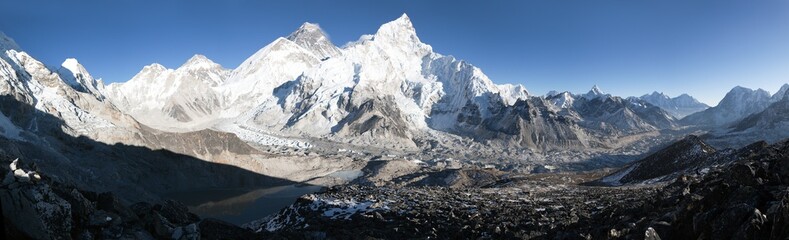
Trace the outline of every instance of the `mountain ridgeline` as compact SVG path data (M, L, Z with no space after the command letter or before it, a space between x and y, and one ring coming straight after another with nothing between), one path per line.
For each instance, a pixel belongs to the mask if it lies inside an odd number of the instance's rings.
M757 126L781 127L784 119L769 113L759 114L780 101L789 84L772 96L766 91L735 87L716 107L710 107L685 94L672 98L657 92L639 97L624 98L607 94L595 85L588 93L553 92L543 96L532 95L521 85L495 84L478 68L465 61L434 52L431 46L421 41L410 18L406 14L383 25L373 34L361 36L358 40L337 48L318 24L305 23L288 36L278 38L249 57L235 69L228 69L201 55L195 55L175 70L156 63L146 66L128 82L107 84L95 79L74 59L68 59L59 67L48 67L23 51L13 40L3 34L3 93L36 108L63 118L70 134L87 136L101 141L152 145L142 132L156 131L182 133L206 130L230 133L251 144L309 148L315 139L361 147L402 151L423 151L430 148L457 148L457 137L506 148L524 148L538 152L556 150L615 149L637 141L631 137L662 130L696 126L708 129L724 128L736 133ZM8 109L3 112L6 125L3 129L7 137L19 138L18 133L39 126ZM732 132L715 132L712 136L723 136Z
M224 236L233 232L240 237L316 238L358 236L414 238L468 237L491 238L637 238L654 235L712 239L733 235L752 236L772 231L776 239L785 239L788 203L786 156L789 134L789 83L774 94L736 86L713 108L685 94L673 98L658 92L637 97L612 96L595 85L587 93L553 92L538 97L521 85L495 84L480 68L449 55L442 55L421 41L410 18L406 14L339 48L316 23L304 23L290 35L273 40L231 70L198 53L174 70L157 63L146 66L128 82L105 85L75 59L67 59L59 66L47 66L26 52L8 36L0 34L0 170L6 174L0 186L2 220L6 237L63 238L82 236L144 238L149 234L161 238ZM298 186L342 186L299 198L293 205L241 228L219 220L193 218L181 204L139 205L130 210L119 202L157 201L171 194L192 191L265 188L206 205L244 209L272 187ZM766 201L721 205L721 196L739 201L744 196L762 196ZM579 185L583 183L611 186L637 184L649 187L617 188ZM735 216L731 222L716 221L723 213ZM584 173L571 174L553 172L584 169ZM732 189L730 183L758 187ZM653 183L674 182L656 189ZM56 212L40 207L50 204ZM768 211L768 221L759 209Z
M685 94L672 98L657 92L639 97L623 98L604 93L596 86L586 94L552 92L545 96L533 96L521 85L496 85L478 68L464 61L434 52L431 46L421 42L409 17L405 15L381 26L374 34L365 35L341 48L333 44L327 35L317 24L305 23L288 36L279 38L256 52L235 69L227 69L202 55L195 55L175 70L155 63L145 67L128 82L106 85L94 79L74 58L49 71L59 77L36 73L29 76L39 81L48 81L50 87L60 84L73 90L91 95L92 106L73 106L73 112L84 111L91 118L75 117L74 129L85 129L79 133L88 136L102 134L94 128L105 125L117 126L116 131L128 131L127 125L143 125L166 132L188 132L209 129L232 133L247 141L253 141L266 134L295 139L313 138L348 144L412 151L426 148L424 143L439 140L439 145L450 145L445 140L458 136L510 146L541 150L561 149L610 148L620 145L619 137L689 125L727 126L766 109L771 103L778 102L786 86L773 96L762 90L755 91L740 87L735 88L716 106L711 108ZM4 35L5 61L37 62ZM27 89L17 83L7 81L7 92ZM95 111L93 105L100 105L109 110ZM286 141L274 141L263 144L291 144ZM132 130L122 141L135 138ZM38 63L38 69L48 69L42 64ZM59 94L45 94L44 99ZM34 104L48 104L49 99ZM87 123L91 119L102 124ZM18 79L17 75L3 79ZM119 120L125 124L112 123Z
M433 52L431 46L421 42L409 17L405 15L381 26L375 34L367 35L341 48L335 46L317 24L306 23L287 37L279 38L247 59L237 69L227 70L199 54L174 71L155 64L146 67L129 82L108 85L106 94L112 103L144 124L165 131L183 132L211 128L240 134L239 129L276 133L281 136L297 138L310 137L365 146L414 151L425 147L419 144L435 139L436 135L461 136L533 149L604 147L614 145L617 136L627 135L677 126L674 116L646 101L625 99L604 94L594 87L599 96L585 95L584 100L564 106L558 106L548 98L533 96L521 85L495 85L480 69L464 61Z

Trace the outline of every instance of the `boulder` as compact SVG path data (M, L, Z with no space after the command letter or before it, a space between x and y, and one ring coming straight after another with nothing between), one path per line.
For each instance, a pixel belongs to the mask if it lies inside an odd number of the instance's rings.
M71 212L73 221L75 225L86 223L91 215L96 211L95 204L89 200L84 197L78 190L71 188L53 188L54 191L71 205Z
M153 209L153 205L149 203L145 202L139 202L129 206L129 207L137 216L141 218L145 218L147 216L151 213Z
M7 188L0 188L0 201L2 205L2 215L8 220L8 224L17 229L18 231L31 238L38 239L69 239L72 228L71 205L65 200L54 193L48 185L42 184L27 183L20 185L13 189Z
M151 234L155 237L160 239L171 238L175 230L176 226L169 222L166 218L162 216L157 212L154 211L144 219L146 227Z
M124 223L128 223L140 221L135 213L130 209L121 203L117 197L112 193L106 192L98 195L97 204L97 209L106 211L114 213L120 216Z
M645 232L644 236L644 240L661 240L661 239L657 232L651 227L649 227Z
M190 212L186 206L179 202L172 200L166 200L161 204L157 204L152 209L158 212L170 222L176 225L185 225L197 222L201 219L196 215Z
M789 239L789 220L789 192L784 192L784 195L780 202L775 205L777 207L770 208L768 211L768 218L772 223L772 230L770 233L770 239Z

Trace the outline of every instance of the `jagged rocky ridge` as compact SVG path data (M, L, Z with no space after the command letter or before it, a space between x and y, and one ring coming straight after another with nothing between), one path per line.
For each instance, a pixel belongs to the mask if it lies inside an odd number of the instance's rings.
M626 187L579 186L576 182L591 178L582 174L513 176L504 175L484 177L489 183L479 188L454 188L419 186L386 186L382 187L346 186L333 188L325 192L303 196L292 205L276 214L252 223L248 227L275 239L298 238L315 238L338 239L359 236L386 238L451 238L608 239L784 239L789 236L789 140L771 145L761 142L752 144L718 160L721 164L711 165L707 172L689 175L681 175L667 184ZM694 136L664 150L684 152L687 144L699 142ZM661 154L663 162L671 162L678 154Z
M672 98L662 93L655 92L641 96L638 98L663 109L668 112L677 119L681 119L689 115L709 108L709 106L699 101L687 94L683 94L679 96Z
M674 143L663 149L654 153L643 159L636 161L604 178L600 182L604 184L620 185L623 184L646 184L672 180L681 175L694 174L706 171L718 164L729 163L736 153L728 149L720 151L702 141L698 136L690 135L679 141Z

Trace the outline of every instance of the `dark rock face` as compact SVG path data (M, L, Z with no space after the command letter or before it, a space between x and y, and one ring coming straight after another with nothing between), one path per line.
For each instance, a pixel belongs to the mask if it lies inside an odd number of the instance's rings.
M393 183L398 183L402 185L415 187L422 186L439 186L451 188L485 187L495 184L504 173L493 170L477 169L449 169L441 171L422 173L409 174L392 180Z
M336 132L340 131L344 134L349 135L361 135L363 134L387 136L406 139L411 138L408 125L405 121L405 118L399 109L391 103L395 101L390 95L385 97L368 100L357 106L350 104L345 108L350 114L345 118L332 130Z
M0 192L0 199L4 224L8 228L12 228L22 236L38 239L62 239L69 238L72 227L71 204L56 194L49 185L43 183L39 174L15 160L9 166L10 171L3 171L5 177Z
M261 237L246 229L213 220L202 220L177 201L166 200L160 204L153 204L142 202L126 206L112 193L96 193L84 191L65 185L34 171L35 167L27 166L17 159L12 162L2 161L0 165L0 171L4 177L0 189L1 220L0 233L7 239L200 239L204 234L206 239L255 239Z
M153 206L152 209L160 213L164 217L171 220L172 223L177 224L186 224L196 222L200 220L198 216L188 211L187 207L181 203L176 201L170 200L166 200L160 205L158 204Z
M457 238L528 239L789 239L789 141L772 145L756 143L728 154L713 154L708 158L732 163L711 166L707 174L681 175L668 184L621 187L573 186L550 185L539 189L529 188L534 185L512 183L492 185L487 187L454 188L421 186L389 187L344 186L332 188L322 193L304 196L289 207L276 214L252 223L247 226L272 238L316 238L339 239L362 237L391 239L426 238L453 239ZM699 143L691 137L671 147L680 148L685 144Z
M780 177L782 171L780 166L789 162L789 141L773 145L758 143L737 151L739 158L732 164L712 169L708 174L701 176L677 178L674 182L663 187L639 208L631 209L623 208L608 212L602 212L603 216L620 216L631 219L640 219L635 221L609 221L599 227L569 226L574 233L605 231L608 227L633 223L628 229L635 232L626 236L635 237L650 227L663 239L784 239L788 237L785 204L789 199L789 179Z
M536 98L525 100L519 100L509 106L499 101L492 102L488 108L491 113L489 117L482 119L477 106L469 102L458 117L458 121L463 125L456 130L460 133L467 135L479 140L492 140L501 139L512 143L518 146L534 149L585 148L595 144L586 130L578 126L577 119L554 112L549 108L547 100Z
M716 155L717 150L704 142L697 136L691 135L630 165L604 178L602 182L610 184L622 184L641 183L647 181L657 182L661 181L670 180L682 174L691 174L706 168L712 167L716 164L722 164L733 160L734 151L724 151Z
M595 98L579 98L574 102L573 106L579 115L585 119L593 119L607 123L608 127L614 126L617 131L630 132L640 132L658 129L670 128L676 126L675 119L669 114L660 108L641 100L628 100L618 97L599 97ZM595 128L598 123L593 121L593 125L585 124L591 128Z

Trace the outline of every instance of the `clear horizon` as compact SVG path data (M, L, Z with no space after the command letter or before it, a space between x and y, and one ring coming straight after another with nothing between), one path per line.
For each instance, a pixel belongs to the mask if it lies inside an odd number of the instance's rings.
M732 87L762 88L772 93L789 80L789 16L789 1L748 2L744 1L693 1L592 2L574 1L570 5L546 1L481 3L470 1L388 1L376 3L348 1L297 1L289 3L266 3L238 0L218 2L198 1L82 1L70 2L33 0L21 2L1 2L0 7L13 10L0 16L0 30L15 40L26 51L48 65L58 65L67 58L77 58L95 77L104 79L106 83L127 81L144 66L158 62L169 68L176 68L195 54L202 54L227 68L234 68L258 50L279 37L287 36L304 22L318 23L338 46L375 32L381 24L395 19L404 13L409 15L421 40L442 54L455 56L479 67L497 84L522 84L534 95L542 95L551 90L584 93L596 84L605 92L621 96L640 96L654 91L663 92L673 97L686 93L713 107Z

